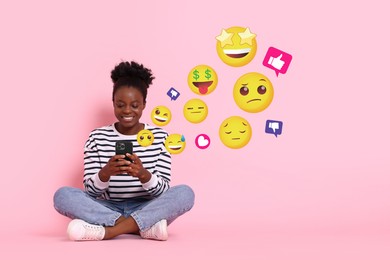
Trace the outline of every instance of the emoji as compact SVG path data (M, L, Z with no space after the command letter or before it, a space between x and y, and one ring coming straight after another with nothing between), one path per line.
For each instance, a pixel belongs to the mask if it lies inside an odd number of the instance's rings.
M167 138L165 142L165 146L169 153L174 154L178 154L182 152L185 148L186 144L185 140L184 135L178 134L170 134Z
M236 103L242 110L253 113L260 112L266 109L271 103L273 99L274 94L274 90L271 81L267 77L262 74L255 72L251 72L241 76L236 82L234 86L233 92L233 96Z
M237 27L231 27L227 29L223 29L220 35L216 37L217 41L216 47L218 55L222 61L228 65L235 67L243 66L247 64L255 57L257 50L257 46L256 35L251 32L249 28Z
M199 123L203 121L204 121L208 114L208 108L207 106L202 100L198 99L191 99L184 105L184 109L183 110L184 116L189 122L194 123Z
M237 116L233 116L224 120L220 126L219 131L219 135L221 140L224 145L230 148L236 149L241 148L248 144L251 138L252 132L251 126L248 121L241 117Z
M195 141L195 145L200 149L205 149L209 147L211 141L209 136L206 134L200 134L196 137Z
M144 129L140 131L139 132L137 135L137 140L140 145L144 147L148 146L152 144L154 140L154 136L152 132L150 130Z
M171 112L168 107L162 106L157 106L152 110L151 117L153 123L159 126L163 126L167 125L170 121L172 116L171 117Z
M193 68L188 75L187 81L190 88L194 93L201 95L205 95L209 94L214 91L218 83L218 78L216 73L212 67L205 65L198 65Z

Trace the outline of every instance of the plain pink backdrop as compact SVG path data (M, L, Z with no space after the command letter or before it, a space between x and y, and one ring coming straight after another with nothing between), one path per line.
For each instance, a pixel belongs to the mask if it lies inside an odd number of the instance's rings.
M124 256L169 259L197 259L204 257L245 259L389 259L390 224L389 95L388 71L390 59L388 29L390 23L386 1L250 1L66 1L60 2L39 0L0 2L1 141L2 168L1 209L1 254L12 256L76 257L115 258ZM170 132L184 133L188 142L185 152L173 156L173 185L186 182L196 191L196 204L192 211L175 222L170 228L171 239L164 243L141 240L133 236L123 236L112 241L76 243L67 240L65 232L69 220L54 211L51 198L58 187L66 185L81 187L83 164L83 145L91 129L113 123L110 70L122 60L135 60L153 69L156 79L150 90L143 120L151 124L150 112L156 105L165 105L171 108L173 119L166 129ZM275 96L271 106L261 113L249 114L239 109L234 103L232 89L237 77L252 71L263 73L274 83ZM258 50L256 56L248 65L236 68L225 65L217 56L215 37L231 26L249 27L257 36ZM233 115L245 117L252 125L253 135L249 145L235 151L226 147L219 140L218 129L223 119ZM219 78L218 86L211 95L200 97L190 91L187 85L187 74L197 64L206 64L214 68ZM294 55L288 73L277 75L261 64L267 50L272 46ZM191 124L182 117L182 107L188 99L201 97L207 103L210 114L202 124ZM284 121L283 134L276 138L263 132L266 119ZM207 133L211 138L211 146L206 150L197 149L193 141L199 133ZM182 93L177 101L170 101L166 93L171 86Z

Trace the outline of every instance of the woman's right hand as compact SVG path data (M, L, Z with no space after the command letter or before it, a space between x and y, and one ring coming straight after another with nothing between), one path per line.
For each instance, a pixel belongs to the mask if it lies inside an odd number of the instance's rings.
M99 178L102 182L106 182L109 181L110 177L121 173L127 172L132 169L129 167L130 163L129 161L124 159L126 155L116 155L112 157L111 157L105 166L100 170L99 174Z

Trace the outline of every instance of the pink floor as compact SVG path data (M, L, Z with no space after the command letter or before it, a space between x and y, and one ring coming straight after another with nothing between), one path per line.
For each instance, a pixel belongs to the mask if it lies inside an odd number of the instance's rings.
M251 229L242 229L237 226L210 226L188 225L187 221L178 221L173 225L169 227L170 236L168 241L163 242L157 241L145 240L133 235L123 235L113 240L93 242L73 242L68 240L64 232L33 233L21 235L14 234L2 241L1 250L2 259L29 259L42 256L46 259L192 259L224 259L307 260L350 260L370 259L377 260L390 260L390 236L385 234L331 234L331 232L316 233L304 232L288 232L264 230L260 227ZM66 224L61 228L66 229Z

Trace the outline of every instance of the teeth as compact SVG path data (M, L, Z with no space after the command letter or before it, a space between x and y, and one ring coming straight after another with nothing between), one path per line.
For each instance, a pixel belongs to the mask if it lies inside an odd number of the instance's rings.
M225 54L238 54L249 53L251 49L252 48L248 48L244 49L225 49L223 50Z
M160 121L165 121L163 122L167 121L167 118L164 118L159 116L155 116L155 120L156 119Z
M173 150L177 150L181 148L183 146L179 145L172 145L167 147L169 147L169 148Z
M131 120L135 117L127 117L123 116L122 118L126 120Z

